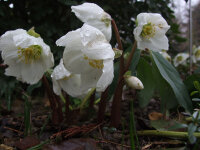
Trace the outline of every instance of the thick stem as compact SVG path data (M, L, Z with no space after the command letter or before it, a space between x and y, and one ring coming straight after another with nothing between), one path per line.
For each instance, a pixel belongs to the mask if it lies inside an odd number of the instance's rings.
M53 124L58 124L62 121L63 117L61 114L62 114L62 111L61 106L58 101L56 97L53 93L53 92L50 87L48 81L45 76L43 76L42 81L45 87L49 100L51 109L52 109L52 120Z
M144 130L142 131L137 131L138 136L155 136L164 137L179 138L185 139L188 138L188 132L182 132L170 131L166 131L150 130ZM200 133L196 132L195 131L193 135L197 138L200 138Z
M115 90L114 96L112 104L111 115L111 126L117 127L119 125L120 121L121 109L121 105L122 93L124 82L123 78L124 70L124 61L123 52L122 55L120 58L120 73L118 81L117 88ZM123 48L119 33L117 26L114 20L112 18L112 24L115 34L116 39L118 43L118 48L123 51Z
M135 50L137 47L137 42L135 41L133 45L132 49L127 61L124 71L125 74L126 70L127 72L129 68L133 57L135 52Z
M113 126L117 128L119 126L121 115L121 104L122 96L124 81L123 77L118 83L116 89L115 88L115 93L113 99L111 113L111 126Z
M118 44L118 48L123 51L123 48L119 33L119 31L116 24L114 20L112 18L112 21L111 21L115 34L116 39ZM124 61L123 52L120 58L120 77L124 75L123 74L124 70L123 72L124 66Z
M108 95L109 89L109 87L107 87L107 88L101 95L101 99L99 104L98 119L97 118L98 122L99 123L100 123L104 121L104 119L106 108Z

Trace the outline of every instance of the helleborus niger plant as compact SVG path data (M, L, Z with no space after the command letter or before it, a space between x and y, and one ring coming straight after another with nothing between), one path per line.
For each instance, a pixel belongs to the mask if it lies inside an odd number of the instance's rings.
M178 73L173 66L168 61L172 58L165 52L169 49L168 39L166 33L170 27L162 16L157 13L139 13L136 20L136 25L134 32L135 41L129 54L124 62L124 52L120 35L116 24L109 14L104 11L101 7L93 3L84 3L80 5L70 7L76 16L84 23L82 27L67 33L56 41L56 45L64 47L63 56L60 61L60 64L55 67L51 75L54 93L62 98L62 92L66 92L70 96L83 99L84 104L92 94L95 100L95 94L90 91L102 92L101 99L99 106L98 122L102 121L105 112L107 97L113 97L111 115L111 126L119 127L120 119L120 111L123 89L125 82L134 89L139 89L140 95L141 99L147 102L154 96L154 89L160 89L157 91L161 98L162 104L161 108L170 109L172 105L165 105L166 92L169 92L176 105L178 104L185 108L187 111L191 112L192 106L184 85ZM43 77L43 82L48 92L51 107L54 113L52 116L58 122L63 119L56 119L58 114L62 117L62 108L56 97L53 93L44 74L50 68L54 66L54 59L49 46L44 43L40 35L31 30L27 31L22 29L9 31L2 35L0 39L0 51L4 62L8 67L5 72L6 75L13 76L22 81L31 84L37 83ZM115 86L111 85L114 78L114 59L116 58L115 62L120 61L120 67L115 73L119 72L118 81ZM178 54L175 58L174 62L175 66L184 63L188 57L188 54ZM115 33L118 48L113 48L109 42L111 40L112 32L111 24ZM199 50L194 51L195 60L199 61ZM110 84L116 91L108 96ZM140 50L151 50L143 55L140 55ZM129 68L134 75L126 76ZM161 91L166 85L166 91ZM150 57L142 57L145 55L150 55ZM158 82L154 82L155 77ZM156 85L160 88L155 88ZM67 110L70 107L66 106ZM165 109L163 112L167 112ZM137 78L137 73L139 74Z
M112 81L114 76L113 73L113 62L115 54L111 46L106 39L104 35L101 31L96 28L86 24L84 24L81 28L74 31L69 32L65 35L56 41L57 46L65 46L65 49L63 55L63 61L65 68L73 74L80 74L81 76L81 80L83 85L89 89L90 88L96 88L96 90L100 92L104 91L107 87Z
M195 47L193 50L193 54L192 59L193 57L193 63L195 63L199 61L200 61L200 45L199 47Z
M97 5L93 3L83 3L82 5L74 6L71 7L72 10L75 14L81 21L98 29L103 33L108 41L112 40L111 39L112 34L111 23L111 16L107 13L100 7Z
M136 23L136 27L134 30L134 35L137 42L138 49L144 50L147 49L155 51L160 51L163 49L168 50L169 45L168 43L168 39L165 34L167 34L166 33L170 27L165 20L160 14L154 13L141 13L137 16Z
M13 76L17 78L17 80L31 84L35 84L36 83L41 79L43 75L48 69L54 65L54 59L49 46L44 43L42 38L37 34L33 31L31 29L28 33L26 30L21 29L17 29L17 30L8 31L0 37L0 51L2 51L1 55L4 61L4 64L8 65L8 67L5 71L5 74L9 76Z

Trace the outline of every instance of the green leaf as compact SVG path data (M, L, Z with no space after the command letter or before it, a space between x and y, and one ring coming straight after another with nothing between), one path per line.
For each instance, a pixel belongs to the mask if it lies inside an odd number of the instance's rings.
M187 80L184 80L184 84L185 84L189 92L194 91L195 90L193 82L196 81L200 81L200 74L194 74L189 76L185 79Z
M190 96L194 96L194 95L199 93L199 91L194 91L192 92L191 92Z
M145 59L141 58L138 64L137 69L137 76L142 82L144 86L144 89L139 92L139 103L140 107L144 107L147 106L154 93L155 87L155 81L153 79L152 68L151 66Z
M156 86L155 85L156 89L156 90L161 98L160 107L161 105L161 112L165 113L167 109L168 110L170 109L173 108L178 105L178 103L175 96L173 91L171 87L162 76L159 71L155 63L152 64L153 72L152 70L154 79Z
M158 69L160 73L163 78L171 87L179 104L183 107L190 112L192 112L192 103L188 94L188 92L179 75L176 69L166 60L157 52L153 52L152 50L152 61L154 62Z
M200 85L198 81L194 81L193 83L195 88L200 92Z

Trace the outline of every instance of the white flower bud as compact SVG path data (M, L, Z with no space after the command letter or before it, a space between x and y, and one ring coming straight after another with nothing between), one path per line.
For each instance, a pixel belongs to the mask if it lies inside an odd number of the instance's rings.
M143 83L136 77L134 76L125 76L125 80L128 86L134 89L136 89L140 90L144 89Z

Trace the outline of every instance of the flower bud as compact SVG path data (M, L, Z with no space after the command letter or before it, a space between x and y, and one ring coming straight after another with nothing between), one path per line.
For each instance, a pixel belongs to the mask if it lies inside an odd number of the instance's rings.
M136 89L140 90L144 89L143 83L136 77L134 76L125 76L125 80L128 86L132 88L132 89Z

